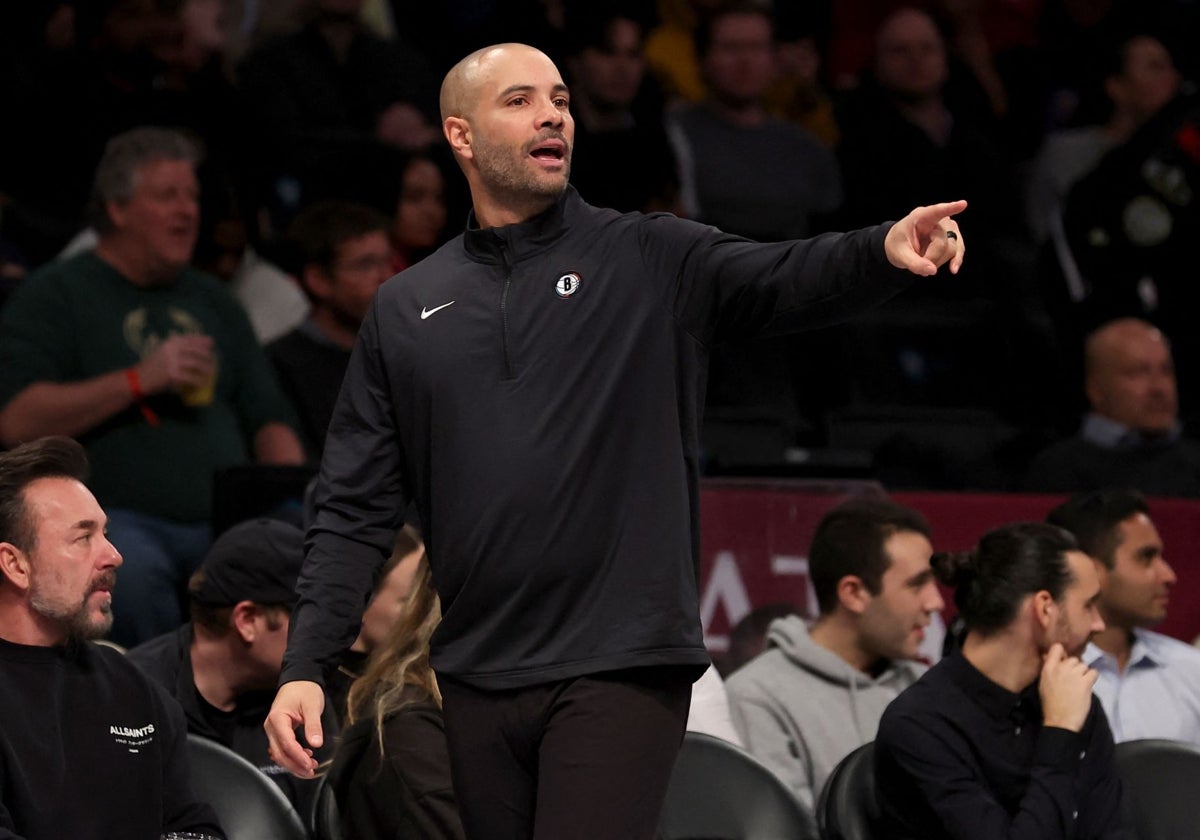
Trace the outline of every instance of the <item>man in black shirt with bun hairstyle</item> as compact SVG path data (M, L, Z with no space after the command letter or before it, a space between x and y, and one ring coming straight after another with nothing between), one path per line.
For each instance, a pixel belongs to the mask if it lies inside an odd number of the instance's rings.
M1078 658L1091 635L1104 628L1096 606L1101 588L1093 560L1079 550L1070 533L1043 523L1019 523L989 531L973 552L934 555L933 564L940 581L956 588L956 603L967 628L961 648L942 660L895 700L883 714L876 742L876 789L881 811L881 837L978 840L1071 838L1115 840L1134 836L1121 817L1121 786L1113 767L1113 740L1105 714L1091 691L1097 675Z

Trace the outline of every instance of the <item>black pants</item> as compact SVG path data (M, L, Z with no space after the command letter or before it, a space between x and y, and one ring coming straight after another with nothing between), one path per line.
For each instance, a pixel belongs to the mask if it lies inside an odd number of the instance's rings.
M487 692L444 677L440 681L455 793L466 834L472 840L649 840L654 837L670 774L685 730L695 669L670 667L634 669L597 674L519 689Z

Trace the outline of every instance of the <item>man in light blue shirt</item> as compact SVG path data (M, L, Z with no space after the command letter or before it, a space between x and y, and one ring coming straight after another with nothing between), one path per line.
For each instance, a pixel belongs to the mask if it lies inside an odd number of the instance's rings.
M1148 629L1165 620L1170 590L1177 578L1164 556L1162 540L1149 516L1145 499L1134 490L1106 490L1077 495L1050 513L1047 520L1074 533L1081 548L1097 561L1102 591L1098 604L1106 629L1095 635L1084 653L1084 661L1100 674L1093 690L1106 710L1116 742L1148 738L1164 738L1200 744L1200 649Z

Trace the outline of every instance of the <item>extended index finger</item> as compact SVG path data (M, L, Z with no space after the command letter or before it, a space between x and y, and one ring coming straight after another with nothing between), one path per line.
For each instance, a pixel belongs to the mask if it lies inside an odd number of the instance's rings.
M957 201L934 204L916 208L914 212L914 220L922 231L927 232L943 218L956 215L964 211L968 207L966 199Z

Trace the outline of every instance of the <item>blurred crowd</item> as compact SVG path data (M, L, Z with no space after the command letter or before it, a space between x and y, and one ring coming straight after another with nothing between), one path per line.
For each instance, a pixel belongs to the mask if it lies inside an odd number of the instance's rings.
M1039 489L1028 465L1045 446L1078 433L1085 413L1097 410L1084 353L1087 336L1116 318L1136 318L1160 330L1171 355L1169 380L1145 385L1139 399L1169 408L1171 436L1186 436L1200 361L1185 319L1192 300L1186 248L1195 230L1200 124L1192 83L1200 11L1182 0L1083 2L1063 0L804 3L600 0L486 0L425 4L396 0L37 0L0 9L0 92L10 119L0 137L0 306L32 271L90 246L88 209L97 164L109 139L141 125L178 129L198 144L199 224L190 263L231 286L265 346L304 324L320 294L302 277L313 248L311 208L333 200L378 213L389 256L362 266L366 286L404 268L462 229L469 204L441 137L437 97L442 74L464 54L487 43L522 40L552 55L568 79L577 131L571 183L594 205L688 216L761 241L800 237L896 218L917 204L962 196L970 255L962 273L923 283L851 326L713 350L704 436L708 472L873 476L896 488ZM352 337L356 312L336 313Z
M34 0L0 5L0 95L9 118L0 134L0 451L0 557L8 583L0 655L9 662L14 739L38 736L61 716L36 698L42 665L72 641L107 636L131 656L73 647L53 695L89 700L99 684L135 699L133 726L63 714L81 727L107 727L122 761L157 727L172 752L143 751L121 794L181 806L146 821L216 838L215 817L153 762L183 753L185 730L228 745L266 770L305 812L319 791L282 776L260 728L284 659L307 516L271 507L275 483L311 508L313 476L356 337L380 285L436 250L468 225L470 199L442 139L439 82L472 49L506 40L532 44L552 57L567 79L576 132L570 183L591 205L688 217L760 242L804 238L902 217L914 206L962 198L963 271L924 279L855 322L795 336L711 347L701 444L706 473L877 478L887 489L1020 490L1075 494L1044 523L1010 525L984 536L975 551L935 557L924 517L889 503L845 504L823 519L808 559L819 612L811 626L781 606L760 607L733 632L727 696L714 668L691 713L758 755L814 812L826 778L848 754L875 739L893 777L890 819L921 826L905 803L943 803L936 780L914 793L910 728L925 726L906 705L987 679L1009 691L976 709L947 707L944 721L972 718L982 731L1035 699L1054 711L984 755L1032 749L1039 728L1061 730L1054 762L1078 764L1088 825L1111 821L1111 742L1149 736L1196 742L1197 652L1157 633L1174 579L1145 496L1200 497L1200 444L1193 440L1200 369L1187 250L1200 226L1200 104L1193 87L1200 6L1183 0L956 0L771 3L761 0L502 0ZM326 687L329 740L317 754L356 834L381 836L394 821L427 820L423 836L461 836L428 641L441 616L419 533L406 528L376 583L361 634ZM944 598L936 582L957 587L958 624L941 664L928 671L913 661ZM56 819L39 801L74 763L30 744L28 799L0 805ZM73 826L123 820L120 796L65 811ZM31 557L67 568L92 564L96 579L28 571ZM985 766L980 790L1020 799ZM1045 806L1061 816L1073 810L1066 796ZM23 520L26 495L38 528Z

